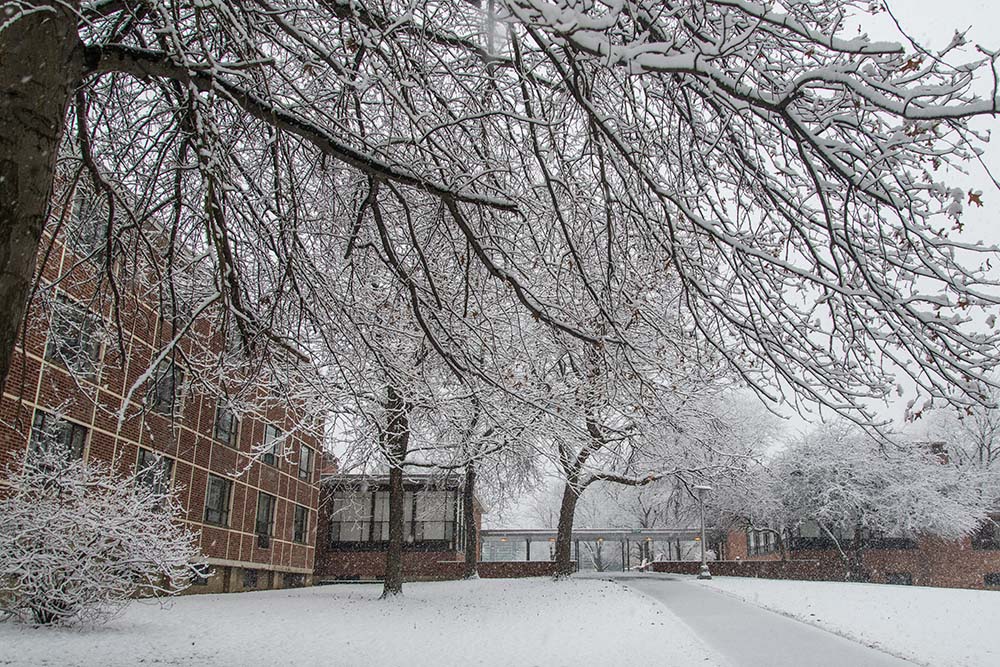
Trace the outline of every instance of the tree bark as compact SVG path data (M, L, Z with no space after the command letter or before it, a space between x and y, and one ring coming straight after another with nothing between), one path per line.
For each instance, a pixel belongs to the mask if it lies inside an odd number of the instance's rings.
M386 448L390 466L389 477L389 521L388 542L382 599L389 598L402 594L403 584L404 505L405 495L403 481L403 464L408 450L409 436L409 405L393 387L389 387L387 404L388 420L386 434Z
M571 550L572 544L572 533L576 506L579 494L571 483L567 482L564 486L564 490L557 529L555 555L556 579L568 577L574 572Z
M475 462L470 460L466 466L463 494L463 518L465 526L465 545L463 579L478 579L479 544L478 539L478 526L476 522L474 501L475 497L476 469Z
M68 106L83 73L82 49L75 14L80 3L63 0L27 0L19 3L3 2L0 6L0 168L0 388L5 382L11 365L18 332L24 317L27 299L33 282L39 246L51 200L57 154L63 134Z

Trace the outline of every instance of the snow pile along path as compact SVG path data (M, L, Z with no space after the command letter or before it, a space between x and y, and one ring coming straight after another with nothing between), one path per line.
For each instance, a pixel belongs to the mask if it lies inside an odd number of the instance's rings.
M981 667L1000 664L1000 592L988 591L850 583L790 581L729 577L717 577L701 584L728 593L746 601L799 619L914 662L935 667Z
M548 578L407 584L403 599L379 602L380 585L340 585L280 591L183 597L166 610L154 605L135 604L108 626L89 630L27 627L0 622L0 664L33 665L267 665L284 664L307 665L554 665L613 664L718 665L718 659L667 609L609 582L576 580L554 582Z

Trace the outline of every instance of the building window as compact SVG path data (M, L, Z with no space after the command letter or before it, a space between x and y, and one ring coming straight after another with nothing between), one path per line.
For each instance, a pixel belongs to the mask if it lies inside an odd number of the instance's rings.
M81 182L74 193L71 214L67 226L65 237L67 248L80 259L89 259L95 263L103 263L106 255L109 219L105 195L95 193L92 187Z
M170 489L174 464L173 459L144 448L139 448L138 458L136 468L136 481L161 495L168 493Z
M748 556L755 556L764 555L776 552L778 549L778 543L777 536L773 531L767 530L762 530L748 529L747 534L747 552Z
M330 539L331 543L344 542L368 542L371 531L371 525L373 506L373 493L367 492L336 491L333 496L331 506Z
M229 512L232 489L232 481L210 474L207 487L205 509L205 522L220 526L227 526L229 522Z
M415 519L413 529L413 542L442 541L452 541L454 537L455 505L455 493L450 491L418 491L415 495Z
M79 424L69 421L40 409L36 409L33 420L29 444L30 451L35 452L48 451L53 448L65 452L68 457L77 458L82 458L87 437L87 428Z
M886 583L894 585L913 585L912 574L905 572L890 572L886 574Z
M362 492L358 491L336 491L332 497L330 529L330 546L353 549L370 548L388 540L389 508L389 491ZM457 495L455 491L421 490L404 492L404 539L408 544L434 548L448 549L456 545ZM359 543L371 543L366 548Z
M150 404L152 410L160 414L169 415L176 413L179 402L179 390L183 382L183 371L174 361L164 361L159 364L154 374L154 383L151 391Z
M258 496L255 527L256 534L261 538L267 538L258 540L259 546L266 549L269 545L269 539L273 534L276 500L275 496L259 491Z
M243 587L247 589L254 589L258 588L259 581L258 572L257 570L245 568L244 570L243 583Z
M993 550L1000 549L1000 525L998 525L998 517L989 517L972 537L972 545L974 549L983 550Z
M306 507L299 505L295 505L293 520L293 541L302 544L306 543L308 532L308 521L309 513Z
M84 308L60 296L54 302L52 316L45 353L46 360L61 364L75 376L91 380L95 377L100 357L101 346L98 334L97 319Z
M990 587L1000 587L1000 572L996 572L992 573L988 573L984 575L984 582L985 586Z
M193 573L191 582L193 586L207 586L212 572L208 564L202 563L192 566Z
M224 399L220 398L217 403L215 419L214 433L215 439L224 444L231 447L238 447L238 439L239 421L232 409L225 404Z
M300 444L299 463L298 478L304 480L311 481L314 466L315 454L313 449L303 444Z
M281 447L282 431L272 424L266 424L265 428L263 453L261 457L264 463L274 466L277 465L277 458L279 454L279 448Z

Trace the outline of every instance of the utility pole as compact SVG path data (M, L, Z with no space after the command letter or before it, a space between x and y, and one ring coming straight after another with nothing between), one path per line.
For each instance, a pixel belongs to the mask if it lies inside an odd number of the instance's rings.
M701 557L701 564L698 576L699 579L712 579L707 562L706 543L705 509L705 494L713 489L706 485L698 485L693 488L697 491L700 504L700 525Z

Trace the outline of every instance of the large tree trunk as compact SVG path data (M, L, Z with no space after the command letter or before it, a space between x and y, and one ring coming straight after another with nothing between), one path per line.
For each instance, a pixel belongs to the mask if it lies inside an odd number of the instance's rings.
M566 578L574 572L571 550L572 544L572 533L576 506L579 494L571 483L567 482L564 487L564 491L557 528L555 555L556 567L556 578Z
M466 466L463 494L463 519L465 526L465 545L463 579L478 579L479 542L478 537L478 526L476 522L474 501L475 497L476 469L475 462L470 460Z
M383 599L402 594L403 584L404 505L403 464L408 450L409 434L409 406L393 387L389 387L387 404L388 420L386 435L386 446L390 466L389 479L389 529L384 580Z
M38 250L52 194L55 164L69 102L82 77L82 50L74 14L80 3L63 0L28 0L18 3L0 2L0 170L0 388L5 381L10 368L18 331L24 317L26 302L33 281Z

